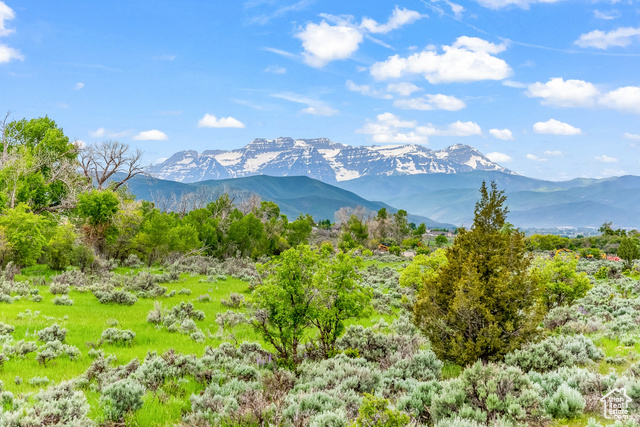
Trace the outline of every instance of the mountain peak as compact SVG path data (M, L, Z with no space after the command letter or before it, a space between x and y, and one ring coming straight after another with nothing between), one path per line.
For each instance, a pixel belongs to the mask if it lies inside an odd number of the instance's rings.
M192 150L177 153L163 163L149 168L149 173L158 178L184 182L239 177L263 174L274 176L306 176L329 183L348 180L371 175L404 175L469 172L475 170L491 170L509 173L514 173L491 161L476 149L468 145L458 144L436 151L417 144L355 147L333 142L327 138L305 139L294 139L290 137L279 137L275 139L257 138L243 148L229 151L217 150L207 150L200 154Z

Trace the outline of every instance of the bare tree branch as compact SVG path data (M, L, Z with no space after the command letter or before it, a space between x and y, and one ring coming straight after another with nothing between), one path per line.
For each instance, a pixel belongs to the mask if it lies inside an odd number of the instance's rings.
M79 157L80 165L84 175L89 182L94 181L96 186L100 191L104 187L106 182L116 173L121 173L126 174L124 178L118 180L114 180L114 189L116 189L135 176L144 173L144 169L141 165L142 151L138 149L131 153L129 145L113 140L107 140L94 145L88 146L81 150Z

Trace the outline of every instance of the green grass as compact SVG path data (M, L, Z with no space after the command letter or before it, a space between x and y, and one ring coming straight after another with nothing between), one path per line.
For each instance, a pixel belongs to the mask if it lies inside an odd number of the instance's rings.
M147 314L153 307L155 301L161 301L164 308L170 308L182 301L192 301L196 309L205 312L204 320L196 321L198 328L205 332L217 333L216 314L229 310L220 303L233 292L250 296L248 283L231 277L214 283L203 282L204 276L183 274L179 282L160 285L176 291L176 296L153 299L140 299L132 306L100 304L97 298L90 292L81 292L72 287L69 297L75 303L71 306L57 306L52 303L54 296L49 291L50 277L58 272L37 266L22 271L22 278L40 284L42 276L47 279L47 284L37 286L44 300L38 303L30 301L26 296L12 304L0 303L0 321L14 326L16 330L12 334L15 340L37 341L36 332L54 323L58 323L68 330L66 342L79 348L83 355L73 362L64 355L42 366L35 359L35 353L28 354L24 359L13 357L0 368L0 380L4 382L5 389L18 394L37 391L45 386L32 386L27 382L33 377L46 377L50 380L49 385L74 378L84 373L94 360L88 356L87 342L98 343L102 331L116 323L119 329L130 329L137 334L132 346L104 345L100 348L107 354L116 355L118 365L125 364L135 358L142 361L149 351L155 351L160 354L172 348L178 353L202 356L206 346L216 347L226 340L208 337L204 343L197 343L187 335L169 332L166 328L158 329L146 320ZM164 391L145 394L145 406L129 419L127 425L147 426L156 425L174 425L190 408L189 395L202 391L202 386L194 381L178 386L178 394L174 395ZM249 325L240 325L232 331L239 342L248 341L259 342L265 348L273 351ZM99 422L104 416L99 403L99 392L85 391L91 409L90 417ZM375 314L368 317L348 321L346 325L359 324L368 328L383 318L390 324L396 316ZM116 271L121 274L134 274L142 269L121 268ZM208 302L197 301L198 295L210 294L212 301ZM183 288L191 289L191 295L177 294ZM15 377L22 378L21 384L16 384ZM145 269L159 274L160 269Z

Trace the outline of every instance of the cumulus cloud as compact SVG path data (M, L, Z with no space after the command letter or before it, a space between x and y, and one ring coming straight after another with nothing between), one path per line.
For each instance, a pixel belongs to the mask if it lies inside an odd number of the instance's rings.
M610 157L606 155L602 155L600 156L596 156L595 159L596 160L603 163L614 163L618 162L618 159L614 157Z
M136 135L131 139L141 141L164 141L168 140L168 136L164 132L154 129L153 130L143 131Z
M603 11L595 9L597 10L594 10L594 17L598 19L607 20L612 20L617 18L620 17L620 11L616 10Z
M363 127L355 132L371 135L371 139L375 142L382 142L405 143L424 144L428 143L429 136L466 136L477 135L482 133L480 126L473 122L463 122L459 121L450 124L444 127L437 127L430 123L426 125L418 126L417 122L404 120L393 114L388 112L376 116L376 121L367 121Z
M345 87L350 91L361 93L362 95L386 99L392 99L392 95L383 93L375 89L368 85L359 85L355 83L351 80L346 80Z
M222 117L218 119L215 115L210 114L206 113L203 118L198 121L198 127L211 128L243 128L246 126L242 122L232 117Z
M360 27L372 33L386 33L399 28L405 25L410 24L426 16L418 12L405 9L399 9L396 5L396 7L389 18L386 24L379 24L374 20L370 18L364 18L361 23Z
M371 136L372 141L380 143L397 143L424 144L428 143L428 136L418 134L414 131L409 131L404 129L412 129L416 127L416 121L404 121L394 114L387 112L376 116L376 122L369 121L360 129L356 130L357 133L367 134Z
M527 159L538 162L544 162L548 161L548 159L539 157L533 154L527 154L526 157Z
M286 74L286 68L280 66L274 65L270 66L269 66L263 71L276 74Z
M540 3L554 3L562 0L475 0L480 4L485 7L493 9L499 9L511 6L515 6L524 9L528 9L531 4Z
M293 102L307 105L307 107L299 111L303 113L321 116L332 116L337 114L340 112L322 101L297 94L288 92L284 93L279 93L273 94L270 96Z
M551 119L545 122L538 122L533 125L533 129L535 133L542 134L569 135L575 135L583 133L580 129L554 119Z
M15 16L14 11L4 3L5 2L0 1L0 37L6 36L14 32L16 30L6 28L6 21L14 20Z
M498 152L490 152L485 155L487 158L493 162L498 163L507 163L512 161L512 158L506 154Z
M625 86L609 92L600 98L599 104L607 108L615 109L623 112L640 114L640 86Z
M423 111L438 110L457 111L467 107L466 106L465 102L455 97L441 94L429 94L422 97L410 99L402 99L394 101L394 106L402 109L413 110L421 110Z
M582 34L579 39L574 42L577 45L584 48L589 47L600 49L606 49L613 46L618 47L623 47L627 46L640 36L640 28L628 27L622 27L608 32L604 32L600 30L595 30L585 34Z
M90 131L89 134L91 137L96 138L100 138L105 136L106 134L106 129L101 127L94 131Z
M402 96L409 96L413 93L422 89L412 83L406 82L400 82L396 83L392 83L387 86L387 91L397 93Z
M545 155L552 156L560 156L563 154L562 151L556 150L545 150L544 153Z
M580 80L565 80L559 76L551 79L546 83L537 82L528 86L527 96L542 98L542 104L561 107L577 107L594 106L596 97L601 93L592 83Z
M78 90L82 89L85 85L84 83L80 82L79 82L74 86L74 90Z
M624 138L634 140L640 140L640 134L624 133L623 136Z
M0 37L6 36L14 32L15 30L6 27L6 22L15 19L15 12L4 3L5 2L0 1ZM5 44L0 44L0 63L7 63L14 59L19 60L24 60L24 56L17 50Z
M306 63L311 66L319 68L323 67L332 61L346 59L350 57L358 50L360 44L363 40L363 34L357 29L351 26L345 25L330 25L324 19L320 24L308 23L302 31L294 35L301 40L304 48L303 56Z
M491 129L490 128L489 133L496 138L502 140L512 140L514 139L512 133L509 129Z
M464 36L457 39L452 46L443 46L443 53L439 54L435 49L430 49L405 57L397 55L391 56L386 61L374 63L370 69L371 76L379 80L398 78L413 74L422 74L431 84L457 82L469 82L485 80L502 80L512 75L512 70L505 61L492 55L502 52L507 48L504 44L494 44L478 38Z

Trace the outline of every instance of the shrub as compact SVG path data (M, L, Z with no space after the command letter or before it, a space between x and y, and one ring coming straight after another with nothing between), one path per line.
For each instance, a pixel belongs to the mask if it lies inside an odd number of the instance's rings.
M540 372L552 370L562 367L572 366L576 364L585 364L600 359L604 356L603 352L596 347L590 339L578 334L577 336L556 336L548 338L538 343L530 344L505 356L505 363L509 365L518 366L524 371L534 370Z
M167 314L167 310L163 308L161 302L155 301L154 304L154 308L148 313L147 318L147 322L158 324L162 324Z
M585 400L579 392L565 384L562 384L557 390L554 395L549 397L544 400L544 407L546 412L555 418L575 418L581 415L584 409L586 404Z
M186 288L182 288L178 293L178 294L183 295L191 295L192 292L191 289Z
M10 335L15 329L15 327L11 325L0 322L0 335Z
M64 342L66 338L67 329L61 327L56 323L37 332L39 340L45 342L56 341Z
M427 381L429 382L420 383L406 395L399 399L397 403L397 408L402 410L410 414L412 418L424 424L425 424L431 420L430 409L433 398L441 392L442 388L442 383L435 381Z
M53 304L56 305L69 306L73 305L74 301L71 299L69 299L67 295L64 295L60 297L55 297L52 301Z
M377 397L371 394L365 393L363 402L359 410L359 414L353 424L357 427L367 427L371 426L388 427L402 427L408 424L410 419L407 414L389 407L389 401L383 398Z
M116 422L122 421L127 413L135 412L143 406L143 396L145 392L145 388L138 382L132 379L127 378L122 380L117 381L103 388L100 400L104 408L105 415L108 420Z
M46 376L44 377L39 377L35 376L28 380L28 383L33 386L40 386L48 384L50 381Z
M88 417L90 407L82 391L75 390L72 381L66 381L42 391L35 395L36 402L33 406L29 406L21 415L21 426L63 426L86 427L95 426L94 422ZM50 381L45 377L39 381L35 377L28 382L33 385L44 385Z
M237 309L241 307L245 304L245 300L244 295L231 292L228 300L222 299L224 300L221 300L222 305L232 308Z
M69 285L65 283L52 282L49 288L50 293L56 295L66 295L69 293L69 289L70 289Z
M129 292L122 290L117 290L110 292L94 291L94 294L98 299L101 304L108 304L112 303L116 304L129 306L134 305L137 301L137 297L133 294Z
M445 382L441 393L433 397L431 408L431 414L436 421L452 418L457 416L488 424L503 420L509 422L520 424L540 421L542 416L540 408L542 403L539 395L526 375L520 369L491 363L484 365L479 361L472 366L464 370L459 378Z
M135 338L136 334L130 330L122 330L115 328L107 328L101 333L100 343L115 344L119 344L126 345L130 346Z

